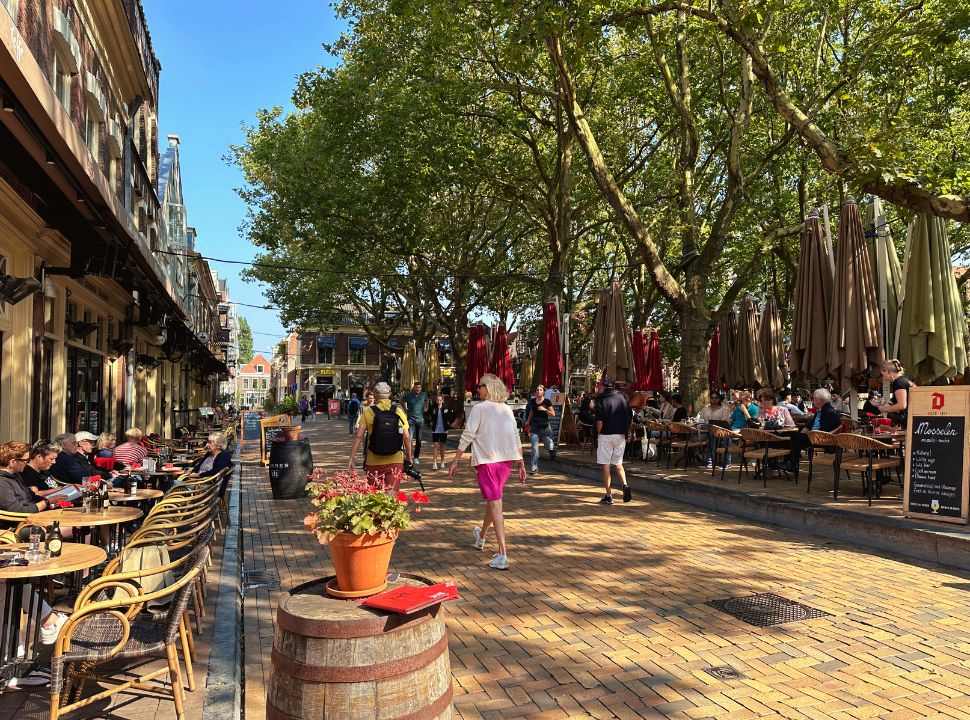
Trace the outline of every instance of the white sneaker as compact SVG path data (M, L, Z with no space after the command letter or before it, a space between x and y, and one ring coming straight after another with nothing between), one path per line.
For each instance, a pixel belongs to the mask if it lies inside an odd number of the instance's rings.
M509 568L509 563L507 555L496 553L490 563L490 567L495 569L506 570Z
M48 626L41 625L39 636L41 644L48 645L53 644L57 638L61 629L68 620L68 616L61 613L55 613L55 622Z
M437 463L433 463L432 468L432 470L438 470L439 467Z
M485 538L482 536L480 527L474 527L473 530L473 545L476 549L480 550L484 548L485 542Z
M413 460L413 465L416 466L420 464L420 461L418 457L414 457Z

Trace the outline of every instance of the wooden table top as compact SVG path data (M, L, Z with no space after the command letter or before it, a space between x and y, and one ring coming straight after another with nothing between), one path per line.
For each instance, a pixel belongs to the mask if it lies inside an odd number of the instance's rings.
M113 502L129 502L150 500L159 498L164 495L163 491L159 490L143 488L139 488L134 494L123 492L125 491L113 491L109 492L109 499Z
M138 508L110 506L103 511L95 513L83 513L81 508L54 509L29 515L31 520L44 525L49 525L57 519L63 527L90 527L116 524L130 521L140 518L144 513Z
M61 556L51 558L43 562L22 566L10 566L0 569L0 580L19 579L40 577L78 571L95 566L103 562L107 556L105 550L97 546L81 543L63 542ZM4 551L24 551L28 548L28 544L13 544L3 546Z

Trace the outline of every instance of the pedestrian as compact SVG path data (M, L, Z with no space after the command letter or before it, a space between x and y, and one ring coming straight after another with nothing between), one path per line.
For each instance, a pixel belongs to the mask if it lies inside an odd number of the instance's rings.
M347 470L354 473L356 452L367 435L365 470L368 482L396 494L403 472L404 457L412 465L412 449L407 416L400 406L391 402L391 386L385 382L378 382L374 389L376 403L363 409L361 422L354 436Z
M494 527L498 547L489 564L494 569L507 570L509 566L502 507L503 489L514 465L518 464L518 476L521 484L525 484L526 474L517 427L513 413L506 403L509 393L501 379L490 373L482 377L477 389L480 402L469 410L455 456L449 468L449 479L453 478L465 450L471 447L472 466L476 468L478 484L486 505L482 526L473 528L473 546L480 550L484 548L489 527Z
M306 396L300 400L299 404L299 408L301 413L301 422L306 422L309 411L309 404Z
M420 464L419 458L421 453L422 435L425 414L429 406L429 399L427 393L422 390L422 383L419 381L414 383L411 390L405 392L402 399L406 409L413 445L414 466Z
M545 397L545 388L541 384L536 386L533 397L527 405L525 415L525 426L528 430L531 443L531 472L534 474L538 472L539 444L541 439L545 444L551 459L556 460L556 450L552 436L550 421L556 414L551 400Z
M626 440L632 420L632 412L627 397L616 391L612 378L603 378L603 390L597 398L595 407L596 429L598 436L597 461L602 467L602 474L605 491L605 495L600 502L607 505L613 505L611 485L611 469L615 468L622 485L623 501L628 503L632 498L632 492L627 482L622 463L626 445Z
M315 422L316 410L316 399L308 399L308 413L310 422Z
M349 434L353 435L357 426L359 417L362 407L361 401L358 398L355 392L351 394L351 398L347 404L347 412L348 418Z
M432 422L431 420L433 446L432 451L432 458L433 464L432 469L438 470L440 458L440 468L445 468L445 445L448 435L448 429L456 427L458 421L457 414L453 409L446 406L444 402L444 396L440 393L436 395L435 405L432 411Z

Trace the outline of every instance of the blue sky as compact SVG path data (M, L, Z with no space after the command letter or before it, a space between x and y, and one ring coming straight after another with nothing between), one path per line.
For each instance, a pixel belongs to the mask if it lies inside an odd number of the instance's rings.
M333 41L343 27L324 0L289 0L269 3L252 0L143 0L153 46L162 66L159 103L160 149L164 152L166 134L179 134L183 184L189 223L198 230L197 250L207 256L237 260L251 260L256 251L238 231L247 209L234 190L243 183L239 171L224 160L229 145L242 142L242 123L251 124L258 109L276 106L290 107L290 97L298 74L321 65L333 65L335 60L324 51L321 44ZM254 332L254 349L267 353L285 330L274 311L239 306L239 313L248 319ZM211 266L228 279L231 299L255 305L267 304L259 285L242 281L239 275L242 266L209 261Z

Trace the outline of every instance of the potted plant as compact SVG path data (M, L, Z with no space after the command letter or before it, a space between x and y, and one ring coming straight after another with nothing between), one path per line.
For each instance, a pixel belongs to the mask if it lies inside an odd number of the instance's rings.
M276 414L285 415L289 416L291 420L289 426L283 426L281 430L285 440L298 440L302 426L298 424L293 424L293 418L300 415L300 411L299 404L294 395L287 394L281 401L276 404L275 409Z
M359 597L380 592L386 585L386 575L394 545L399 533L409 526L411 504L420 513L420 505L427 503L427 495L420 492L388 494L381 483L372 483L356 473L341 472L331 473L318 469L308 477L307 490L315 510L304 517L304 524L317 538L320 543L329 547L336 574L337 595Z

